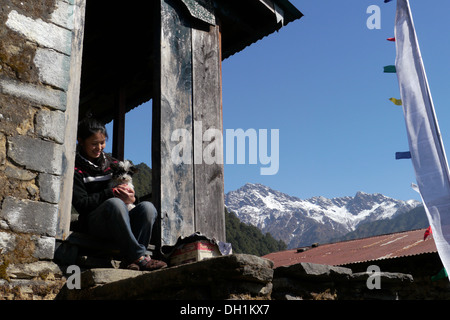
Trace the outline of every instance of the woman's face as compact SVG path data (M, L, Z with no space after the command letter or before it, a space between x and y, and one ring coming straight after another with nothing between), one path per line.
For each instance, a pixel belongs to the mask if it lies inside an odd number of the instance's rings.
M89 160L94 160L99 158L106 145L106 138L104 134L100 132L97 132L89 137L83 141L79 141L80 144L85 154Z

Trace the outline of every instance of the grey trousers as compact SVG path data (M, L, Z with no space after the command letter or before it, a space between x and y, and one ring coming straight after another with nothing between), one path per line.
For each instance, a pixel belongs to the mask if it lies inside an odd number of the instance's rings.
M88 215L88 233L99 238L111 241L117 244L124 259L129 264L145 254L151 238L152 231L157 215L157 211L152 203L144 201L136 205L136 207L129 211L123 201L117 198L110 198L103 203L95 210Z

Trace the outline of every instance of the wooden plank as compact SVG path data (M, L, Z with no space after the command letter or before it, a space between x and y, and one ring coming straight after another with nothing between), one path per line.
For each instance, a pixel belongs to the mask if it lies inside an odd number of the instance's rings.
M113 135L113 146L112 154L116 159L120 160L124 160L124 155L125 133L125 125L126 103L126 89L121 86L117 92L115 99L114 110Z
M195 164L194 168L195 182L195 229L205 235L225 242L224 193L223 156L223 133L221 83L221 55L219 26L210 26L206 30L198 29L192 29L193 74L193 104L194 126L194 156Z
M70 80L67 95L67 107L65 113L65 118L66 124L64 141L63 166L62 171L60 200L58 206L58 217L57 224L56 239L64 240L69 235L70 229L70 220L71 216L73 185L73 174L75 161L76 139L78 121L81 71L83 46L85 10L86 0L76 0L74 4L74 10L73 14L74 20L70 66Z
M172 151L179 142L171 140L174 130L184 129L192 133L192 61L191 30L189 22L184 16L184 12L176 5L176 1L170 0L159 0L160 8L160 28L156 45L160 52L157 70L155 87L157 88L153 106L153 133L152 154L154 202L161 215L161 245L173 245L179 236L186 236L194 233L194 196L193 175L192 152L188 156L191 163L184 163L176 164L171 160Z

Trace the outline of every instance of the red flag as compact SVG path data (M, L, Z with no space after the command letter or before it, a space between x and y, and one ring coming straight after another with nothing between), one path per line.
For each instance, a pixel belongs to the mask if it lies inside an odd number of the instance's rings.
M395 41L395 37L391 37L393 38L387 38L388 41Z
M424 234L424 240L431 234L432 234L431 226L429 226L426 230Z

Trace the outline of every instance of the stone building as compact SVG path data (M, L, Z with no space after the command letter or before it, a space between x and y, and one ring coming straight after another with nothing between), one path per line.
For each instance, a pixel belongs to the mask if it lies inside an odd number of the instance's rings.
M69 183L73 165L80 81L84 6L83 1L2 1L0 16L0 198L1 203L0 220L0 245L3 261L13 263L52 259L55 251L56 239L63 239L60 216L70 211Z
M222 130L221 61L302 16L300 12L286 0L254 0L245 2L234 0L188 0L128 1L117 6L103 0L0 0L0 278L5 278L8 265L52 261L56 249L70 234L71 199L77 123L88 112L106 122L114 120L113 144L115 157L123 158L125 113L149 100L153 100L152 134L153 200L161 216L154 245L172 244L179 236L198 231L225 241L223 209L223 165L216 163L212 165L198 164L175 164L170 161L170 132L183 126L193 135L198 134L193 122L202 120L202 133L210 128ZM197 159L195 146L191 159Z

